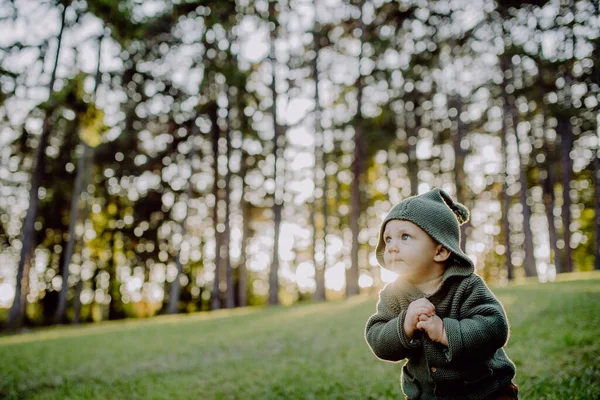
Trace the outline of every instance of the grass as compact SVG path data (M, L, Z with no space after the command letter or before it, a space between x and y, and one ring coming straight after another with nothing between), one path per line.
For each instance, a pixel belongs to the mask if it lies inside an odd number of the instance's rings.
M88 326L45 329L26 334L0 337L0 398L14 399L403 399L399 382L400 365L377 361L364 342L363 332L365 321L374 310L375 297L359 297L348 301L270 309L246 309L180 316L165 316L152 319L111 322ZM528 283L493 289L506 307L511 323L511 338L506 350L518 368L516 383L521 387L521 399L600 399L600 272L569 276L565 281L544 284Z

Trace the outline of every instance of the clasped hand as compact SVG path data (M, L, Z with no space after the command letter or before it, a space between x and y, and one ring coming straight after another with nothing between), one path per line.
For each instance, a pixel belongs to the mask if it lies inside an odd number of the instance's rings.
M431 340L443 344L447 346L448 344L443 322L441 318L435 314L435 307L430 301L425 298L420 298L420 299L413 301L409 306L406 313L404 324L404 330L407 337L410 341L416 330L420 330L425 331Z

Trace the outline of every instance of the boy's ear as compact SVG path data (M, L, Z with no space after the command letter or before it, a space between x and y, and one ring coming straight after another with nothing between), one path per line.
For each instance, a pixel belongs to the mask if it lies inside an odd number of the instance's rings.
M436 249L436 253L434 256L434 261L439 262L444 262L450 257L451 253L451 251L446 248L442 245L438 244Z

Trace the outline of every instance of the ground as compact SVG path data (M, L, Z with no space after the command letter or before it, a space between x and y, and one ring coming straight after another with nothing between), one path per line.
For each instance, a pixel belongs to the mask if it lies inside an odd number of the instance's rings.
M399 377L400 365L379 361L370 351L364 340L364 324L375 309L376 296L361 296L347 301L274 308L254 308L103 323L89 326L44 329L25 334L0 337L0 398L20 399L402 399ZM515 381L521 389L521 399L600 399L600 272L568 275L553 283L523 283L492 289L505 305L511 325L511 335L506 351L518 368Z

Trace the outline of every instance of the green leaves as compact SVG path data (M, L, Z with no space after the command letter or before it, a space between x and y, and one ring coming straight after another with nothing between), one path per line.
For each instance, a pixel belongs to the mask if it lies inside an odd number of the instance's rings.
M95 104L89 103L85 111L78 114L80 125L79 135L82 141L84 141L89 147L97 147L102 141L102 134L107 128L104 123L104 116L105 114L103 110L97 108Z

